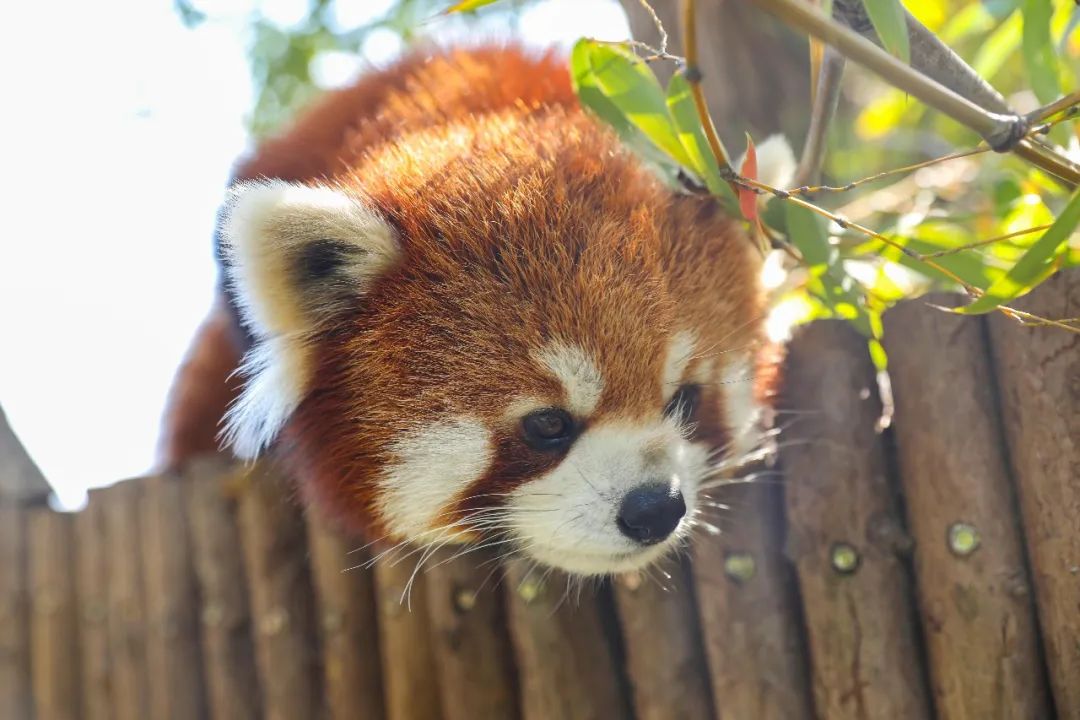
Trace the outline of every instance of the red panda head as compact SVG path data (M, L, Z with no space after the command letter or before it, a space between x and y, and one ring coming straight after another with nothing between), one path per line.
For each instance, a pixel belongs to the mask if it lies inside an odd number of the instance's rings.
M325 182L248 181L233 188L222 227L227 270L235 300L255 341L244 362L245 390L227 417L226 434L239 455L252 456L271 445L290 463L309 495L327 512L374 537L428 543L479 540L505 543L531 558L577 573L598 574L640 567L672 548L690 529L700 486L721 458L743 451L753 422L752 355L759 333L758 257L749 241L711 199L675 194L619 146L613 135L575 107L554 106L477 114L403 134L362 154L346 171Z

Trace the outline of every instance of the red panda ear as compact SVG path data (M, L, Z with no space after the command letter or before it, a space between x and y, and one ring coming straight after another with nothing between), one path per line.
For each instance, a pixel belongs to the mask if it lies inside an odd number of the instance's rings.
M376 279L397 261L401 253L393 230L383 218L352 195L335 187L302 185L278 181L238 183L230 193L221 230L227 276L242 317L256 341L240 368L248 383L227 416L224 437L240 457L252 457L271 442L305 394L309 375L309 343L313 334L333 320L339 311L365 293Z

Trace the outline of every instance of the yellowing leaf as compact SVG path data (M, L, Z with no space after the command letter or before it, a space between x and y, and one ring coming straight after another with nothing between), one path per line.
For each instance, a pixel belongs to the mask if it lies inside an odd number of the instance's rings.
M459 12L465 12L475 10L494 3L499 0L461 0L445 10L445 14L449 14Z

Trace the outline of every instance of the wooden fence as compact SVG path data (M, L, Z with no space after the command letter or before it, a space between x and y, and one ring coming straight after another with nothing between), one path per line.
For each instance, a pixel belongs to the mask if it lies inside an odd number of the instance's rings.
M444 554L413 579L411 561L343 572L368 558L348 541L299 511L270 467L242 468L211 460L194 465L184 478L152 477L93 492L87 510L72 516L14 501L0 509L0 719L373 718L434 720L601 718L762 720L916 718L1080 718L1080 339L1061 330L1021 328L1002 317L965 319L912 301L890 313L885 324L895 411L891 428L881 429L882 402L864 341L839 321L816 323L791 342L779 413L782 481L767 468L759 481L720 489L719 536L700 534L687 561L667 564L668 577L653 571L566 593L565 580L533 573L516 561L501 566ZM1022 305L1047 317L1080 315L1080 274L1057 277ZM411 578L411 608L399 602Z

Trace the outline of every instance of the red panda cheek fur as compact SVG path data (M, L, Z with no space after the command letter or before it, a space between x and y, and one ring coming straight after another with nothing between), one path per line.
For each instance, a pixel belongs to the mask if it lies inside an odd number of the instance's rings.
M486 472L457 499L459 513L486 503L557 464L558 457L532 455L521 446L516 418L507 417L508 404L516 398L534 398L558 406L566 390L534 360L537 350L556 339L582 347L595 360L604 379L604 392L589 422L660 417L666 400L660 379L665 349L675 331L692 331L699 353L689 367L723 360L729 350L750 356L760 337L759 258L743 231L709 199L675 195L621 147L616 137L577 106L563 59L507 47L451 51L431 56L415 55L325 99L280 137L266 143L239 168L238 180L267 177L299 181L329 181L362 198L396 230L403 258L327 328L308 341L312 374L305 396L282 430L274 450L290 465L308 498L341 523L375 538L395 535L380 512L379 479L395 458L394 443L403 433L447 417L470 416L490 428L494 454ZM731 433L723 417L724 388L718 381L702 388L710 403L698 430L713 446L723 446Z

